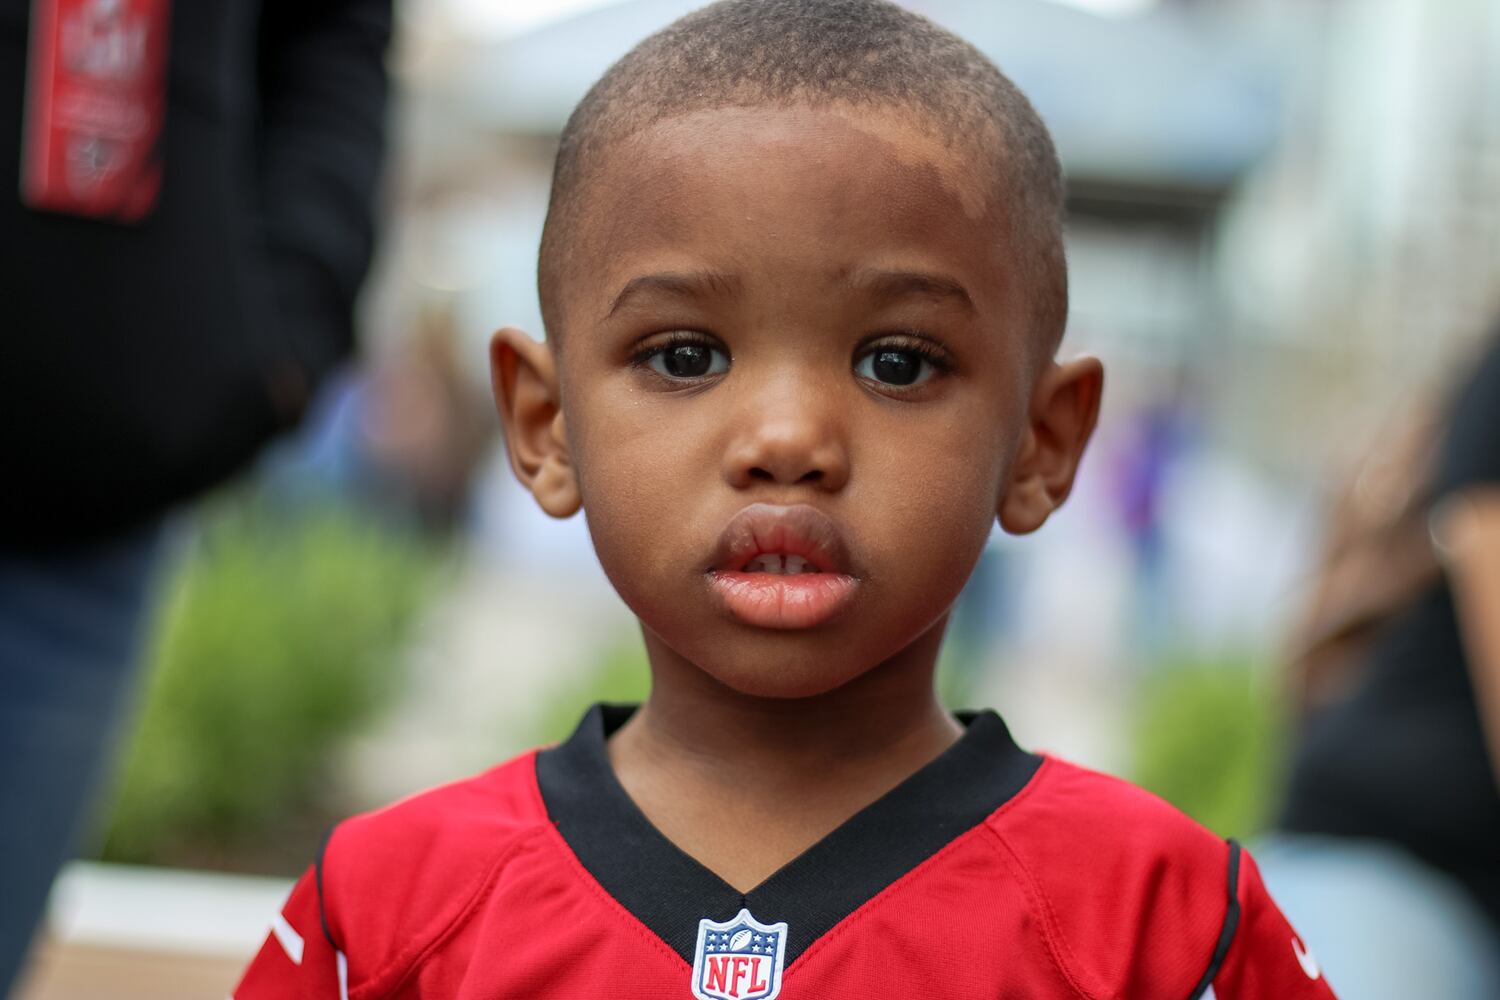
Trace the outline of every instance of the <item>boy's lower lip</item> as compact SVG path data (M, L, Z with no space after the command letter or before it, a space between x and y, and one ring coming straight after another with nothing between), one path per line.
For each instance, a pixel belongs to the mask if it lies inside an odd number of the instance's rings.
M776 574L761 572L715 570L708 573L710 587L728 611L745 624L770 629L797 629L810 628L831 620L846 608L854 596L858 581L850 575L834 573Z

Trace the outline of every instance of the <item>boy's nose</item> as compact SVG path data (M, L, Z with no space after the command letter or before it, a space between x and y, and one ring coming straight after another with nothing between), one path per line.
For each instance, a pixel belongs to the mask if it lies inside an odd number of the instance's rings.
M747 489L757 484L808 485L826 492L833 492L843 488L849 477L849 457L836 417L823 406L804 400L802 405L778 406L772 414L761 413L744 421L725 454L724 474L728 483L736 489Z

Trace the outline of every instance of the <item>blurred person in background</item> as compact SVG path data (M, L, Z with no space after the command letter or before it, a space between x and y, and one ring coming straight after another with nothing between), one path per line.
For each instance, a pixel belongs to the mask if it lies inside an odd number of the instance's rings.
M1500 689L1500 333L1498 329L1477 369L1449 406L1416 408L1399 431L1385 436L1331 513L1329 542L1312 598L1295 636L1293 664L1303 716L1279 835L1260 850L1267 881L1300 931L1319 942L1319 956L1348 996L1360 1000L1425 996L1462 1000L1500 997Z
M386 351L366 354L359 365L330 379L307 414L299 433L258 463L256 477L266 496L285 509L314 507L334 500L375 515L381 522L417 527L437 538L463 530L470 513L475 483L496 435L490 398L483 396L465 370L451 310L433 306L424 310L413 327Z
M1134 659L1150 668L1158 665L1168 652L1173 631L1174 594L1169 552L1168 498L1172 477L1194 446L1194 434L1202 419L1195 411L1189 368L1185 366L1171 372L1163 386L1151 395L1125 420L1125 433L1113 456L1112 475L1120 529L1131 553L1130 646Z
M243 467L261 445L296 422L315 387L351 348L353 303L372 253L374 198L384 143L391 0L0 0L0 135L11 145L1 156L0 240L8 321L0 367L0 450L6 461L5 489L0 491L0 817L0 995L16 977L54 875L74 843L123 714L168 512Z

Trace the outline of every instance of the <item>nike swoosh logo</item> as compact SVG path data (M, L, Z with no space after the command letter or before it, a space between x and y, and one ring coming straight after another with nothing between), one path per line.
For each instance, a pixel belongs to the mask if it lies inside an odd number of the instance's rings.
M1297 938L1293 936L1292 947L1298 962L1306 976L1311 980L1320 979L1321 971L1316 959L1310 951L1306 950L1302 944Z

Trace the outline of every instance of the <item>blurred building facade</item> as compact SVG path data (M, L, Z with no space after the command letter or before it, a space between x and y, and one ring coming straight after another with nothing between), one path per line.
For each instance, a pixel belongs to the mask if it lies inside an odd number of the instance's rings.
M1243 4L1268 22L1312 36L1312 58L1298 68L1302 99L1274 153L1247 178L1235 202L1220 248L1217 273L1237 331L1248 342L1305 359L1296 369L1333 390L1319 393L1309 384L1297 395L1314 403L1286 413L1291 420L1324 419L1347 430L1368 420L1371 405L1379 406L1457 362L1500 305L1500 197L1500 119L1492 111L1500 97L1500 6L1480 0L1435 4L1412 0L1363 0L1315 5L1264 2Z

